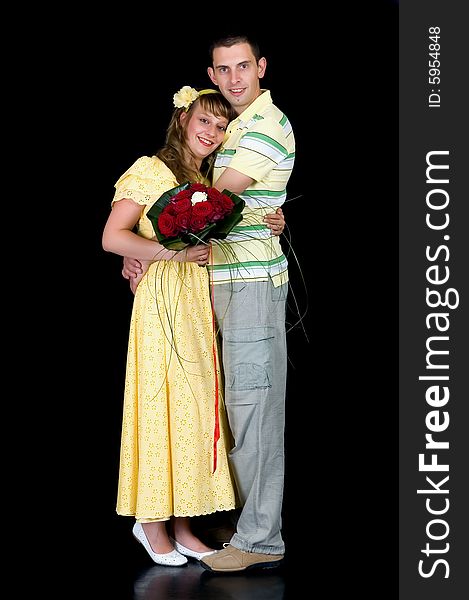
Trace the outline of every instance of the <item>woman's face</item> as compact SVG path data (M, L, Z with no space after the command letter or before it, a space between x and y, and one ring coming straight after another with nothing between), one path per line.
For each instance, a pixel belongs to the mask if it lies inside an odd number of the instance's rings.
M220 144L222 143L228 122L226 118L204 111L198 102L192 111L185 129L186 140L191 151L201 161L217 149ZM181 115L181 122L188 118L188 114L183 112Z

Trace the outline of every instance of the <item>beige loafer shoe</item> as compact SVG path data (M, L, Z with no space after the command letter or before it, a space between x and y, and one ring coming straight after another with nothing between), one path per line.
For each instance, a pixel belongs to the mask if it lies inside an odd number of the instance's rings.
M279 566L283 559L284 555L265 554L250 552L246 552L238 549L231 545L227 545L224 549L201 559L200 564L206 569L213 572L228 573L247 570L255 568L274 568Z

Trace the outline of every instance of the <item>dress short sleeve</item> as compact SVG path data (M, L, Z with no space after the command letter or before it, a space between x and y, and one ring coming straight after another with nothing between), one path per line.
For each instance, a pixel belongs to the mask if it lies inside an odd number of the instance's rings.
M115 185L116 190L112 202L113 203L124 198L130 199L143 206L150 206L166 191L179 184L170 170L161 160L154 156L153 157L143 156L136 160L134 164L119 178Z

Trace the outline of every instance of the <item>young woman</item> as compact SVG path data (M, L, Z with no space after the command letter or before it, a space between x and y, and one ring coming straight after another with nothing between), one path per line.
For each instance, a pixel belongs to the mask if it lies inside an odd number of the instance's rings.
M207 270L203 268L209 259L209 246L202 244L177 252L166 249L155 240L153 228L145 214L164 192L187 181L207 183L210 155L221 145L228 122L234 117L230 105L216 90L197 91L185 85L174 97L176 107L169 125L165 145L155 156L139 158L118 180L110 214L103 232L103 249L151 263L141 280L132 280L135 294L129 335L117 507L117 514L136 517L133 533L157 564L179 566L187 564L187 556L200 559L213 551L191 532L189 517L234 509L236 497L226 455L228 429L224 411L214 325ZM220 438L214 446L214 427L217 406ZM216 452L216 470L212 469Z

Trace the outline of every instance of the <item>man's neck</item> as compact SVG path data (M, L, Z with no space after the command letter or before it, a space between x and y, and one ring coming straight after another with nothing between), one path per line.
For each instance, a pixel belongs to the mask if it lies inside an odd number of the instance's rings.
M249 105L242 107L237 107L232 105L233 108L238 116L241 114L250 107L265 90L261 89L259 89L258 93L256 96Z

